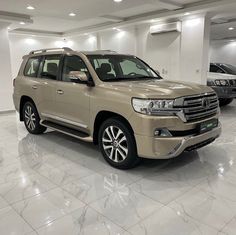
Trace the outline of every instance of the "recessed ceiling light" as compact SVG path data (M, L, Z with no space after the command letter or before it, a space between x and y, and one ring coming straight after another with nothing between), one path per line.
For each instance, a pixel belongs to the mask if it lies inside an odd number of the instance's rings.
M25 22L20 22L21 25L25 25Z
M117 3L124 1L122 0L112 0Z
M34 10L36 8L30 5L28 5L27 8L29 10Z
M190 14L191 13L187 12L183 15L187 16L190 15Z
M72 12L68 14L70 15L69 16L73 17L77 15L76 14Z
M231 31L234 30L234 27L230 27L230 28L227 29Z
M8 27L7 29L10 30L12 28Z

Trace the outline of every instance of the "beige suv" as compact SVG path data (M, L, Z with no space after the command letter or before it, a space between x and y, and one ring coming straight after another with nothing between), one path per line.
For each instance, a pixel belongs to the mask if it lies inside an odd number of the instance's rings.
M219 106L217 97L214 91L207 86L169 81L164 80L150 67L136 56L120 54L110 51L79 52L66 48L60 49L47 49L34 51L23 57L23 61L18 75L14 82L14 102L16 109L19 113L20 120L24 122L27 129L31 134L41 134L48 128L64 133L82 140L98 144L104 157L109 164L117 168L124 169L134 167L141 158L162 159L168 159L178 156L184 151L190 151L212 143L221 134L221 127L218 120L219 114Z

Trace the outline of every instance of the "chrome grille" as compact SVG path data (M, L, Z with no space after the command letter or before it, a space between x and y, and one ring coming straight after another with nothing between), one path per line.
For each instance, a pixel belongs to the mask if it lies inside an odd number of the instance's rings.
M194 96L190 96L179 98L175 100L175 108L180 108L181 110L181 115L178 115L186 122L188 122L195 121L207 118L216 115L218 111L219 105L218 98L216 94L214 93L206 93L208 94L203 94Z

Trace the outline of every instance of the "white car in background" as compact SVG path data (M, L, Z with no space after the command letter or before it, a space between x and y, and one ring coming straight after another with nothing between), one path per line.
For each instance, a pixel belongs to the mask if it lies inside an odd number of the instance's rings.
M233 66L228 64L212 63L211 62L210 68L210 72L208 73L207 84L209 86L213 88L217 94L219 98L220 105L222 106L230 104L236 96L236 67Z

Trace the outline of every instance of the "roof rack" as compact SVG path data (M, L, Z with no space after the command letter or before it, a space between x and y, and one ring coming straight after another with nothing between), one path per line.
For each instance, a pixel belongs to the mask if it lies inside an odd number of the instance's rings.
M100 52L103 53L101 52L114 53L118 53L115 51L107 49L109 50L104 49L106 50L96 50L93 52Z
M66 51L70 52L73 51L71 48L67 47L63 47L61 48L51 48L36 50L34 50L29 53L29 55L31 55L39 53L43 53L53 51Z
M93 51L81 51L81 53L88 54L88 55L91 54L115 54L113 53L118 54L116 51L110 50L95 50Z

